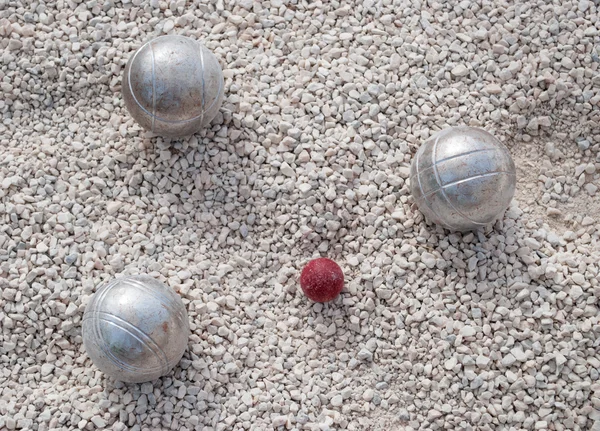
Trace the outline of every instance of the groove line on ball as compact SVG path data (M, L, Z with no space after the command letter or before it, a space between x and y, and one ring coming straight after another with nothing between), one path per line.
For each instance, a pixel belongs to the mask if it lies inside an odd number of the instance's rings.
M486 152L497 151L497 149L495 148L491 148L487 149L480 149L474 150L459 154L447 157L443 159L438 160L437 165L439 167L441 163L446 162L452 160L462 158L460 157L471 155L475 153ZM422 175L423 174L431 170L433 170L433 166L428 166L420 171ZM409 178L412 180L412 177Z
M495 148L484 148L482 149L477 149L458 154L452 155L454 156L449 156L445 158L438 160L438 164L447 161L469 155L482 152L497 151L497 149Z
M480 174L470 177L448 183L436 189L427 192L424 196L428 197L444 189L444 190L448 188L471 180L489 177L501 174L505 174L510 176L514 176L516 175L508 171L494 171L489 173Z
M418 186L421 193L422 199L425 195L421 181L421 176L420 178L421 173L419 169L419 161L422 151L423 146L416 154L415 164L416 170L416 177ZM423 199L426 205L437 218L437 222L450 230L452 227L443 221L443 219L433 207L427 199Z
M147 114L151 116L151 115L141 104L137 98L133 89L131 75L131 71L135 64L135 61L140 52L143 50L143 46L135 52L131 60L130 66L127 72L127 78L129 90L129 92L137 105L141 109Z
M156 82L155 59L155 55L153 46L151 41L149 44L152 61L152 101L152 123L151 130L153 133L155 128L156 110Z
M221 79L219 79L219 87L217 92L213 100L207 109L201 113L202 117L205 113L205 112L209 112L215 105L221 96L221 92L223 91L224 84L224 80L221 76Z
M97 340L93 340L93 343L97 345L99 350L103 352L113 363L117 365L121 368L126 371L137 372L143 371L145 373L160 371L164 374L166 372L163 364L158 365L150 368L138 368L124 362L122 360L115 356L113 352L104 348L105 346L99 344ZM89 323L94 328L95 323L98 319L85 318L83 324ZM122 327L109 320L101 319L107 323L120 329L124 329Z
M200 50L201 71L202 93L202 104L201 102L202 110L200 124L202 124L204 120L205 108L205 82L204 55L204 51L201 46L199 46Z
M103 321L117 327L125 332L145 346L154 354L162 365L161 369L167 370L169 366L169 362L167 356L150 336L134 325L118 316L104 311L95 311L93 312L96 321Z
M115 365L125 371L135 372L139 372L139 369L133 367L125 363L118 358L108 349L98 341L100 336L99 331L99 323L97 320L93 320L88 318L83 320L83 324L85 328L87 322L91 327L93 335L93 341L89 341L96 346L97 351L107 357L110 361L110 363Z
M484 226L487 224L473 220L457 208L452 202L444 189L448 185L442 185L441 179L436 163L436 157L439 141L441 136L438 136L434 143L432 151L432 160L433 172L435 176L437 183L441 186L439 190L444 198L453 209L466 220L476 225Z

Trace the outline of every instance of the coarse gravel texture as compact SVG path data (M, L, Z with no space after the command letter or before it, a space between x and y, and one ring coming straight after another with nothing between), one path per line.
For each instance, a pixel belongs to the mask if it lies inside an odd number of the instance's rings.
M522 430L600 430L600 278L600 4L589 0L477 1L429 0L299 1L212 0L207 2L146 0L0 1L0 429L55 430L91 429L254 430ZM99 285L120 274L150 273L179 291L187 308L192 331L188 350L172 374L152 383L125 385L107 378L92 365L81 343L81 319L86 305ZM408 192L409 165L420 142L442 128L461 124L483 127L505 142L515 158L519 176L517 196L502 220L481 233L453 234L425 223ZM126 112L120 92L122 72L128 58L143 42L162 34L184 34L203 41L224 66L227 99L210 128L188 139L168 141L144 132ZM312 304L302 294L297 280L304 264L317 256L331 257L343 268L347 288L331 304Z

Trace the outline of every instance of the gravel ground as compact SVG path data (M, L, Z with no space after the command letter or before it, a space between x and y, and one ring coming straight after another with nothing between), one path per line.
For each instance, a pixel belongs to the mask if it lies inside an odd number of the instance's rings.
M290 1L213 0L206 2L143 0L35 1L0 0L0 429L347 430L453 429L476 430L600 430L600 325L599 321L600 273L600 7L597 1L470 1L438 0ZM81 318L95 288L119 274L150 273L179 291L190 315L192 334L187 353L171 375L152 383L127 385L108 379L92 365L81 344ZM515 157L519 176L517 196L503 219L484 232L453 235L425 223L408 192L409 165L420 142L443 127L461 124L484 127L505 142ZM226 101L210 129L184 140L167 141L143 131L126 112L120 93L121 75L127 59L144 41L162 34L185 34L203 41L221 61L226 78ZM345 271L346 289L334 303L312 304L301 293L297 279L305 262L317 256L333 257Z

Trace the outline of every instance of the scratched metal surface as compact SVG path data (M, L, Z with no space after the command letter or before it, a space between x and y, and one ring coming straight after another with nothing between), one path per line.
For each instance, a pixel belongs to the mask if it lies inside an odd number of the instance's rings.
M116 379L127 382L139 382L150 381L168 373L181 358L187 345L189 336L189 322L185 308L179 296L170 288L150 276L131 276L115 279L100 289L86 308L83 323L83 338L87 353L99 369Z
M209 124L216 115L222 103L224 94L224 80L222 70L216 57L205 47L197 41L187 37L173 35L156 38L144 44L130 57L123 74L122 92L127 109L134 119L143 127L162 136L173 137L186 136L195 133Z

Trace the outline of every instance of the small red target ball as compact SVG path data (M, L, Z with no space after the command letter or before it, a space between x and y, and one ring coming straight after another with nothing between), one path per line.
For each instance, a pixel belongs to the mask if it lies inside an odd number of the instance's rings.
M310 299L316 302L326 302L331 301L337 297L343 288L344 284L344 278L343 273L339 265L332 260L327 258L318 258L309 262L304 268L301 274L300 279L301 288L306 296Z

